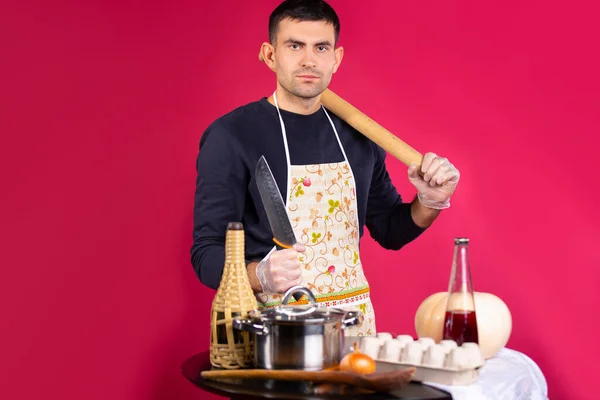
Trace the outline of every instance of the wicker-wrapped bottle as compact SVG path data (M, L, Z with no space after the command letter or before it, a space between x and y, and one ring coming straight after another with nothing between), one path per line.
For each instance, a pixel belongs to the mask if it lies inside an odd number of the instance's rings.
M221 282L213 301L211 311L210 358L212 366L228 369L236 369L251 366L253 342L249 332L234 330L232 326L233 317L246 317L249 311L257 310L257 301L251 288L246 269L243 225L238 222L230 222L227 228L225 250L225 262Z

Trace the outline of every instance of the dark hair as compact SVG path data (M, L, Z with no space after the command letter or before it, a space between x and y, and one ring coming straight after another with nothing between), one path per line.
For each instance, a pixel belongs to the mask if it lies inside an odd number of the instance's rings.
M328 3L323 0L284 0L271 14L269 20L269 39L271 44L275 44L280 22L285 19L289 19L297 21L324 21L333 25L335 32L335 43L338 39L340 30L340 24L339 19L335 11Z

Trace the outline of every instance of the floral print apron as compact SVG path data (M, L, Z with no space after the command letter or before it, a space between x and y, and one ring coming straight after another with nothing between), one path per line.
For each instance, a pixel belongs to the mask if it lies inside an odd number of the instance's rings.
M347 328L345 334L349 336L371 336L376 334L375 316L370 297L370 288L362 267L359 252L359 230L355 183L352 170L334 124L326 110L322 107L330 123L344 157L343 162L312 165L291 165L285 126L279 108L275 92L274 101L279 115L288 168L287 196L285 198L288 214L298 241L306 246L306 252L300 255L302 266L302 285L311 290L318 302L327 307L333 307L348 310L360 310L364 317L362 324ZM257 297L260 308L269 308L280 304L282 295L259 293ZM303 299L297 302L292 298L289 304L302 304L308 302Z

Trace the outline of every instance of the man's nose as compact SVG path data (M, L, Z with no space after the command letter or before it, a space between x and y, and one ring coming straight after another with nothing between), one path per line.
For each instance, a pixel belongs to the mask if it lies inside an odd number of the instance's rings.
M303 67L314 67L316 66L316 62L314 57L314 53L312 49L306 48L305 49L303 53L302 64Z

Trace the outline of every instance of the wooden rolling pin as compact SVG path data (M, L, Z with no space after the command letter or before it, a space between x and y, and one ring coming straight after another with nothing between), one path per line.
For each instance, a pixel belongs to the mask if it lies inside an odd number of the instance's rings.
M407 166L414 162L418 166L422 164L423 155L363 113L329 89L325 89L321 96L321 102L324 106L359 132L370 139L382 148ZM261 53L259 53L259 60L264 61Z

